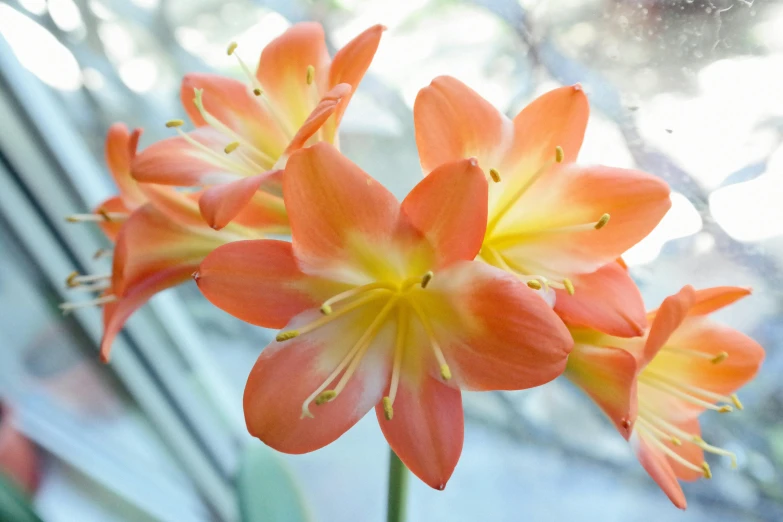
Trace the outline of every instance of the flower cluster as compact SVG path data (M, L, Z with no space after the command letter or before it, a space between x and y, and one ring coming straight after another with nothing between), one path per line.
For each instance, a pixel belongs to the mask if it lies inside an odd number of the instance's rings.
M734 392L756 374L764 356L763 348L743 334L711 322L706 316L748 294L747 289L727 287L696 291L688 285L649 314L620 256L652 231L670 207L669 186L655 176L640 171L575 164L589 118L588 97L579 85L548 91L510 120L468 87L452 77L439 77L420 91L414 105L415 136L425 176L402 202L337 150L337 129L343 112L376 52L384 27L370 27L330 59L319 24L299 23L264 48L254 75L231 44L228 48L248 77L246 82L204 74L187 75L180 96L195 129L185 133L181 119L167 122L178 134L136 153L139 134L118 123L109 130L105 156L120 192L90 214L71 216L72 221L96 221L114 244L111 274L98 276L71 274L68 285L100 293L90 304L103 305L105 331L100 354L107 361L112 341L130 315L156 293L194 277L203 295L218 307L251 324L281 330L257 360L245 387L244 410L249 433L281 452L305 453L332 443L374 407L382 431L394 451L412 472L433 488L444 489L458 461L463 445L462 390L520 390L542 385L564 374L593 399L633 446L643 466L678 507L686 507L679 481L712 476L704 452L735 457L701 438L698 417L707 410L726 412L743 408ZM289 241L268 238L291 235Z

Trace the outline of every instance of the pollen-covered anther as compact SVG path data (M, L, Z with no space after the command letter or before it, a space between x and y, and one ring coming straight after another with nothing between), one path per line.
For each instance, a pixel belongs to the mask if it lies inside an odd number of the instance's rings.
M448 365L443 363L440 367L440 372L442 379L447 381L451 379L452 378L452 374Z
M315 398L314 403L319 406L331 401L337 396L337 392L334 390L326 390L322 392Z
M733 407L728 405L725 405L721 406L716 410L720 413L729 413L733 411Z
M232 55L237 48L238 46L237 42L232 42L228 45L227 50L227 55L230 56Z
M564 159L564 151L562 147L560 146L556 146L555 151L555 160L557 163L561 163Z
M262 91L260 88L254 88L253 90L253 94L256 96L261 96L263 92Z
M595 230L599 230L606 226L610 219L610 214L606 213L604 213L599 219L594 226Z
M742 410L745 408L744 407L739 398L736 394L732 394L729 396L735 406L738 410Z
M534 290L538 290L542 289L542 285L540 281L534 279L526 282L526 285L530 288Z
M324 315L330 315L332 312L332 307L328 304L324 303L320 308L320 312Z
M421 283L421 288L426 288L432 279L434 275L432 271L428 271L422 276Z
M569 295L574 295L575 291L574 285L573 284L571 280L567 278L566 278L564 279L563 280L563 284L566 290Z
M240 145L239 141L234 141L225 146L224 151L224 153L229 154L237 149Z
M77 271L72 271L66 279L66 286L70 288L72 288L79 285L79 283L75 281L75 278L79 276L79 272Z
M65 302L58 305L63 315L67 315L73 310L95 306L100 306L117 300L116 295L107 295L92 300L79 302Z
M712 364L718 364L724 361L728 358L729 354L727 352L723 351L724 352L721 352L711 359Z
M382 406L386 420L392 420L393 416L393 410L392 401L390 397L386 396L382 398Z
M166 122L165 125L168 128L174 128L183 126L185 122L181 119L173 119Z
M712 473L709 464L705 461L706 462L702 462L701 467L705 478L707 479L711 479L712 477Z
M298 336L299 334L298 330L291 330L289 331L281 332L277 334L276 339L277 342L281 342L292 339Z
M681 446L682 444L682 442L679 438L672 436L670 440L672 444L673 444L676 446Z
M312 85L314 81L315 77L315 69L313 65L308 65L306 73L306 81L307 85Z
M489 172L491 179L496 183L500 183L501 179L499 172L495 169L493 168L489 170Z

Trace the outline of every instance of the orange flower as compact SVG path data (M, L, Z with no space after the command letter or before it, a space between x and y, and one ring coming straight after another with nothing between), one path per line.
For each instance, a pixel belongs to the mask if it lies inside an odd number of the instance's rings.
M557 288L557 301L568 301L568 316L573 323L595 327L626 337L638 335L646 325L642 299L619 300L616 296L629 296L602 291L608 285L628 288L634 286L626 272L611 265L619 256L649 233L670 207L669 188L663 181L642 172L600 166L585 167L574 164L582 142L589 112L587 98L579 85L559 88L541 96L510 120L472 90L454 78L441 76L419 92L414 108L416 139L424 171L429 172L444 162L475 156L490 179L488 226L479 258L518 276L533 288ZM598 280L591 285L588 278L593 273ZM600 275L595 272L609 265Z
M522 389L542 384L562 373L571 344L570 335L543 298L505 272L473 260L479 250L486 225L487 182L473 159L443 164L417 185L400 205L390 193L328 144L320 143L292 155L282 182L292 231L293 243L269 240L235 242L218 248L204 260L196 277L200 289L214 304L245 321L265 327L284 329L261 354L248 379L243 400L248 431L276 450L291 453L309 452L333 442L375 406L381 429L395 452L411 471L432 487L442 490L456 465L463 443L463 419L460 390Z
M167 126L176 128L180 136L158 142L141 153L133 164L133 175L138 181L181 186L210 186L199 201L203 216L212 228L224 228L248 203L275 217L279 226L287 223L286 210L281 204L278 169L284 168L288 155L306 144L318 141L336 142L337 127L349 100L368 68L378 46L384 27L379 25L370 28L350 42L331 59L327 51L322 27L316 23L301 23L295 25L263 49L255 76L238 56L235 42L228 47L228 54L236 56L249 81L247 85L239 81L210 74L189 74L182 80L181 101L196 130L186 133L180 130L181 120L169 121Z
M592 397L631 442L641 463L677 507L685 509L686 501L678 481L712 477L703 452L731 457L733 465L737 459L732 453L709 444L701 436L698 416L707 409L724 413L743 408L734 392L754 377L764 358L764 349L750 338L735 330L712 323L706 316L749 294L747 288L721 287L697 291L687 285L677 294L667 298L658 310L649 314L651 326L645 338L623 339L584 329L574 329L575 348L570 358L566 375Z
M169 187L138 183L130 175L130 163L135 155L140 129L130 133L123 124L115 124L110 128L106 143L106 155L109 168L119 189L119 195L103 202L93 214L69 216L69 222L93 221L99 223L109 239L116 242L113 254L111 274L93 275L81 275L74 271L66 280L68 287L75 290L97 292L101 295L94 300L63 303L60 308L66 311L94 305L103 305L104 334L101 343L101 359L106 363L114 339L132 313L156 293L188 280L203 258L216 247L231 241L261 237L266 233L286 232L288 227L281 228L274 219L252 206L246 207L228 227L216 232L204 222L199 210L199 201L203 193L186 194Z

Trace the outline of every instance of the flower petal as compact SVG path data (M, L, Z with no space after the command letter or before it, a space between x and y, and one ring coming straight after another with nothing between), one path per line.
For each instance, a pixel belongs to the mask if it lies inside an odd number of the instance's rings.
M615 425L617 429L626 439L630 437L637 413L637 400L636 361L633 355L620 348L597 346L577 342L569 357L565 375L585 392L603 411Z
M169 267L137 279L124 289L124 294L118 300L104 305L103 314L104 331L100 347L100 359L105 363L109 361L111 347L115 338L131 315L148 301L154 294L182 283L188 280L193 272L197 267L197 263L188 263Z
M637 433L635 431L631 439L632 446L636 454L639 461L647 472L651 476L676 507L683 510L687 508L687 503L681 487L667 457L657 448L653 444Z
M291 135L301 126L314 106L320 92L324 92L329 66L331 61L326 47L323 29L319 23L305 22L294 25L267 45L262 52L256 74L272 104L279 112L281 118L287 121ZM308 69L311 65L315 71L314 84L308 85L307 81Z
M436 273L426 289L420 291L423 304L423 313L427 315L457 384L463 389L482 390L513 390L529 388L549 382L564 371L573 340L567 329L542 297L508 273L478 261L462 261Z
M199 206L201 214L209 226L217 230L221 229L233 220L245 207L253 197L269 173L265 172L257 175L239 179L235 181L211 187L204 191L199 201Z
M666 298L655 313L651 315L652 321L643 352L639 361L641 369L651 361L672 335L680 326L687 315L695 299L695 292L692 286L686 284L678 293Z
M281 343L273 342L262 352L249 376L244 395L245 418L249 432L271 447L281 452L298 454L316 450L334 441L357 422L380 400L387 383L389 352L393 344L394 332L390 324L383 328L375 338L342 392L335 399L320 405L308 404L312 418L302 418L304 402L325 383L361 336L374 316L378 314L379 308L370 306L347 314L311 332ZM323 316L315 309L299 315L287 328L298 328ZM335 379L326 384L330 390L335 388Z
M429 241L434 247L438 257L438 266L444 266L459 260L471 260L475 258L481 247L486 227L487 195L487 182L485 176L475 161L466 159L448 163L437 168L417 184L401 204L401 211L410 221Z
M93 213L99 214L104 213L129 213L130 211L121 196L114 196L104 201L96 207ZM124 221L100 221L98 224L101 230L111 242L115 242Z
M476 156L481 167L487 172L492 168L498 168L512 139L513 129L512 122L474 91L455 78L447 76L441 76L434 79L430 85L419 91L414 106L414 117L416 141L423 170L428 173L443 163Z
M582 274L574 277L572 282L576 290L572 296L564 290L556 289L555 311L567 325L592 328L607 334L622 337L632 337L644 335L647 324L646 312L640 291L626 270L619 263L613 262L590 274Z
M249 142L271 158L277 158L282 152L287 142L286 135L277 123L273 116L258 97L253 94L249 85L234 79L212 74L198 73L190 73L184 76L181 86L181 101L190 118L197 127L203 127L208 125L194 101L195 90L203 90L202 97L204 109L221 123ZM227 135L224 138L226 144L235 140ZM267 169L272 165L261 165Z
M725 307L751 294L750 288L734 287L714 287L695 291L694 302L689 311L689 315L706 315Z
M386 243L396 228L399 212L399 204L391 193L341 154L331 145L322 142L295 153L288 162L283 178L283 192L291 226L294 251L306 271L311 267L321 267L334 264L336 260L352 258L351 243L358 235L368 242Z
M295 316L310 308L317 308L324 300L340 291L336 286L304 274L298 269L290 243L276 240L249 240L229 243L214 250L202 262L195 278L200 290L210 302L227 312L249 323L270 328L282 328Z
M494 215L491 208L488 235L485 241L504 253L514 262L532 273L558 279L580 273L590 273L611 262L647 235L659 222L671 206L668 184L644 172L606 167L581 167L571 164L553 170L539 179L503 213ZM593 226L607 212L610 216L609 222L598 231Z
M431 376L425 374L416 380L402 379L393 405L394 411L392 420L387 420L382 405L376 405L376 414L380 427L390 446L410 471L432 488L440 490L444 489L456 466L462 450L464 434L464 424L462 407L461 392L440 382Z
M386 28L382 25L376 25L367 29L348 43L336 53L330 67L328 87L331 88L341 83L345 83L351 86L351 90L340 102L335 113L335 118L327 123L324 128L326 141L334 142L334 136L352 95L356 90L369 67L376 53L383 32Z
M136 153L137 144L142 131L136 128L131 134L124 123L115 123L108 130L105 147L105 156L108 167L119 190L119 195L128 210L132 210L145 203L147 198L139 186L137 181L131 177L131 163Z

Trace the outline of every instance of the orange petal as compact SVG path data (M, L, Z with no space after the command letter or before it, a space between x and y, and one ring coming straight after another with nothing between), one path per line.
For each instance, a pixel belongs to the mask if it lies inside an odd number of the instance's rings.
M433 80L430 85L419 91L414 106L414 117L416 141L423 170L427 174L441 164L465 158L476 157L481 167L486 171L499 166L512 139L513 129L511 121L475 92L457 79L447 76L441 76Z
M678 293L666 298L653 316L652 321L642 357L639 363L641 369L654 357L669 339L674 331L678 329L687 315L695 299L695 292L692 286L686 284Z
M458 260L471 260L475 258L481 247L486 227L487 195L487 181L476 161L466 159L445 164L437 168L417 184L401 204L401 211L410 221L430 242L434 247L438 256L438 266L444 266Z
M647 324L647 319L641 293L625 269L619 263L613 262L592 273L575 276L572 281L576 290L572 296L564 290L556 289L555 311L568 325L591 328L610 335L621 337L632 337L644 335Z
M360 235L370 242L382 243L388 241L396 227L399 213L399 204L391 193L341 154L331 145L322 142L310 147L296 152L288 162L283 178L283 192L291 226L294 248L297 258L308 266L323 266L351 256L349 241Z
M617 429L626 439L630 438L637 411L637 401L636 360L631 354L619 348L588 345L577 342L569 357L565 375L585 392L603 411L615 425Z
M689 311L689 315L706 315L731 304L751 294L750 288L734 287L714 287L706 289L696 290L694 298L694 302Z
M382 25L375 25L366 30L352 40L336 53L332 62L329 72L329 89L343 82L351 86L351 90L341 101L336 111L334 120L330 120L325 127L325 140L333 143L337 128L353 93L357 88L369 67L376 53L383 32L386 28Z
M324 300L341 290L334 288L329 292L327 283L305 275L299 269L294 258L290 243L276 240L249 240L230 243L217 248L204 259L195 278L201 292L215 305L227 312L249 323L270 328L282 328L295 316L309 308L318 307Z
M199 206L202 216L209 226L217 230L221 229L229 223L246 207L269 173L265 173L239 179L229 183L214 186L205 190L199 200Z
M100 359L105 363L109 361L111 347L115 338L131 315L148 301L154 294L182 283L189 279L193 271L197 268L197 264L192 263L175 266L149 274L145 277L137 279L129 286L125 288L124 295L116 301L105 304L103 311L103 320L104 330L100 348Z
M574 345L571 335L544 299L510 274L481 262L462 260L435 274L431 282L421 294L424 305L424 313L429 317L455 380L462 389L481 390L513 390L529 388L549 382L564 371L569 353Z
M94 213L129 213L130 209L126 205L122 197L120 196L115 196L104 201L94 209ZM100 221L98 224L101 230L111 242L115 242L124 221Z
M296 24L266 46L262 52L256 74L271 102L290 126L289 130L292 135L307 118L318 99L319 92L324 92L330 59L326 47L323 29L319 23L305 22ZM311 65L315 71L315 80L311 86L307 84L308 69Z
M611 262L647 235L659 222L671 206L668 185L660 179L639 171L602 167L581 167L571 164L553 170L542 176L497 220L490 207L490 228L495 219L497 223L486 241L505 253L510 259L534 273L558 279L580 273L590 273ZM598 231L592 226L606 213L610 214L610 221Z
M669 441L663 441L667 447L686 460L693 463L698 466L705 461L704 456L704 452L699 446L685 441L680 445L676 445ZM702 472L695 471L668 457L670 466L679 480L694 481L704 477ZM682 420L671 419L670 422L682 430L695 436L701 436L701 430L698 417L693 417L688 419Z
M388 329L377 336L343 390L335 399L320 405L310 403L308 408L313 418L302 418L304 402L325 382L367 327L373 315L379 312L378 307L368 311L360 310L348 314L312 332L281 343L272 342L261 354L251 372L244 392L244 412L249 432L269 446L279 451L298 454L316 450L334 441L357 422L380 400L388 382L389 351L393 343L393 332ZM289 330L322 317L316 309L300 315L288 325ZM334 389L336 380L327 385L328 389Z
M393 406L394 412L391 420L387 420L380 404L376 406L376 414L382 431L390 446L410 471L432 488L440 490L444 489L456 466L463 446L464 428L461 394L459 390L448 386L427 375L423 375L419 382L410 382L405 379L401 380Z
M644 468L677 508L685 510L687 506L686 499L668 458L663 453L663 452L637 433L634 431L631 442L638 459Z
M190 118L198 128L208 125L194 103L194 89L203 89L202 101L207 112L272 158L277 158L282 152L287 142L286 135L260 99L254 95L249 86L243 82L213 74L191 73L184 76L181 86L181 101ZM235 140L226 135L224 145ZM272 165L262 165L268 169Z
M179 225L202 228L206 225L199 209L199 200L204 191L196 192L190 192L178 191L171 187L155 185L142 184L144 190L155 209L166 217Z
M105 156L108 167L119 190L119 195L126 207L132 210L145 203L147 199L135 180L131 176L131 162L135 156L138 140L141 134L141 129L135 129L131 134L123 123L115 123L108 130L105 147Z
M132 165L132 175L138 181L144 183L155 183L165 185L186 186L209 185L229 182L244 176L259 173L255 171L248 171L248 166L237 161L230 155L225 154L223 150L230 140L209 126L187 133L191 138L214 152L214 154L207 152L188 142L183 137L178 136L162 140L153 144L137 155Z

